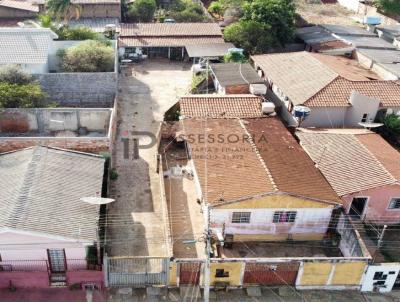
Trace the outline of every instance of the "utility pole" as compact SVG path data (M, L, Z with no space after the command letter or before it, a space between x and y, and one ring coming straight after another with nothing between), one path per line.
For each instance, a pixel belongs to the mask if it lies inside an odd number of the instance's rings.
M206 259L204 273L204 300L205 302L209 302L210 282L210 253L211 249L210 230L209 226L210 218L209 206L207 204L206 207L206 236L205 240L206 244Z

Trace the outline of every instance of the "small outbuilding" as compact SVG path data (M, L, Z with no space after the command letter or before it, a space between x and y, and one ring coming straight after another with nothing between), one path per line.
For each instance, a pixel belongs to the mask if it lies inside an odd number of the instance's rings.
M250 93L259 94L266 94L266 87L263 79L259 77L257 73L249 63L242 64L240 63L226 63L224 64L221 63L217 64L210 64L211 73L214 83L215 89L218 93L223 94L246 94Z

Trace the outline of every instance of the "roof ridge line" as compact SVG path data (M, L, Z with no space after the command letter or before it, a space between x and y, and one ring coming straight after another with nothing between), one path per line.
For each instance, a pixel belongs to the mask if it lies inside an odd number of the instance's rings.
M275 192L279 190L276 184L272 175L272 174L268 168L257 147L253 140L253 139L245 126L242 119L238 119L239 121L239 123L242 128L247 136L247 140L249 143L260 162L267 174L267 175L270 180Z
M398 181L386 168L372 152L358 139L356 134L349 134L351 135L355 138L358 143L362 146L362 148L366 149L369 155L373 157L373 158L378 164L393 180L393 182L397 182Z
M303 105L307 105L307 104L311 99L315 97L323 91L334 82L340 79L345 79L345 78L338 74L333 80L328 83L322 88L313 95L310 97L304 102L303 101ZM336 71L335 73L337 74Z

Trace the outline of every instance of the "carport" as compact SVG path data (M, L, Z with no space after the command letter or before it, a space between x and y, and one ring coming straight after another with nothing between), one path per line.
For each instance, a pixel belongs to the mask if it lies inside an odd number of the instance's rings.
M186 48L187 53L190 59L193 59L193 63L197 63L198 62L200 58L215 59L221 58L222 57L229 52L228 51L228 50L235 47L232 43L208 43L206 44L201 44L187 45Z

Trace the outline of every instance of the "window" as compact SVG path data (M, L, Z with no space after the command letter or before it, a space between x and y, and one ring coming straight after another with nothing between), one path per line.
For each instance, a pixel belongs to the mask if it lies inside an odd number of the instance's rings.
M400 209L400 198L391 198L389 205L389 209Z
M362 117L361 122L367 122L368 114L366 113L364 113Z
M229 277L229 273L228 271L224 271L224 269L216 269L216 272L215 277L218 278L224 278Z
M291 223L295 221L297 213L296 211L276 211L274 214L273 219L273 223Z
M251 212L233 212L232 219L232 223L248 223L250 222L250 218Z

